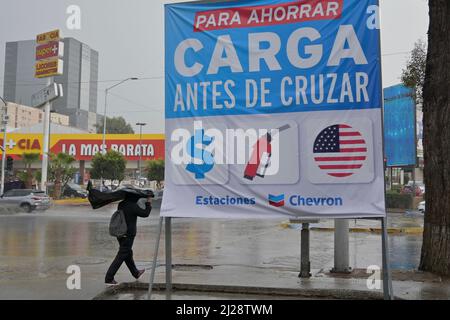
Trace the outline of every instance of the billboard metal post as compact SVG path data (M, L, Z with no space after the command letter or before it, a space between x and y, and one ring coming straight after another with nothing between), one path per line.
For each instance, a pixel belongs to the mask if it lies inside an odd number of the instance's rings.
M148 292L148 300L151 300L152 290L154 282L155 273L157 265L158 254L159 250L160 241L162 230L162 226L164 218L162 216L159 220L158 230L157 234L157 238L155 243L153 260L152 264L152 268L150 278Z
M385 300L393 300L394 298L392 283L390 267L389 256L388 244L387 221L387 217L381 219L382 229L382 260L383 268L382 266L383 272L383 292Z
M165 261L166 269L165 271L166 275L166 296L168 300L172 291L172 218L166 216L165 221L165 255L166 263Z
M349 220L345 219L335 219L334 247L334 267L331 272L338 273L348 273L352 271L349 265Z
M309 223L302 223L301 238L301 250L300 254L301 258L301 265L299 277L302 278L309 278L311 277L310 268L310 240Z

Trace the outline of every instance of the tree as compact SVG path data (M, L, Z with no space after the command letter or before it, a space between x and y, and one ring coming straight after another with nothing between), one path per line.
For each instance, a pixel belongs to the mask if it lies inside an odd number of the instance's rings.
M25 174L20 177L25 182L25 186L27 189L31 189L33 185L33 176L32 165L39 160L40 155L37 153L23 153L21 157L23 162L25 166L26 171Z
M98 153L93 157L91 167L92 165L92 169L90 170L91 178L96 179L118 180L119 184L125 178L126 161L123 155L119 152L112 150L108 150L106 154Z
M423 105L423 88L425 79L425 75L427 52L426 43L420 39L415 43L413 51L412 49L411 56L407 63L406 69L403 69L401 79L403 84L408 87L414 89L416 105Z
M442 275L450 275L450 144L450 69L449 65L450 57L450 0L429 0L429 6L430 24L428 34L428 50L425 79L423 91L424 133L424 178L426 186L426 211L424 225L423 242L419 270L428 271Z
M146 166L147 176L150 181L156 181L157 183L157 188L160 189L161 187L161 183L164 179L165 161L161 159L162 160L152 160L148 161Z
M106 122L106 133L109 134L133 134L135 133L131 125L128 123L126 121L123 117L107 117ZM103 133L103 122L100 123L96 125L97 131L99 134Z
M73 163L77 160L74 157L65 153L60 153L56 154L50 154L49 176L49 180L54 182L53 198L60 199L61 197L62 190L66 185L73 177L77 170L77 169L73 167Z

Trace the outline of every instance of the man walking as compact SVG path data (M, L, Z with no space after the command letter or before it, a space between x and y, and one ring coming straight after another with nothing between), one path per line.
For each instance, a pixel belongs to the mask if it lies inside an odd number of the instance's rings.
M122 210L124 214L127 227L127 231L126 236L117 239L119 243L119 250L114 260L108 270L105 277L105 284L110 285L117 285L117 282L113 279L116 273L124 261L132 275L137 279L145 272L146 269L138 270L134 262L132 249L137 230L137 217L145 218L149 216L152 208L151 205L151 200L150 196L145 203L145 209L141 208L137 202L143 197L132 193L127 193L124 200L118 204L118 210Z

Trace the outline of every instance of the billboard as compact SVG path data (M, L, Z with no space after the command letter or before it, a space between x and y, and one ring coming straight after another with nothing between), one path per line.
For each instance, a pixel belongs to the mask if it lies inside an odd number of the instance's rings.
M235 218L278 218L282 217L325 218L381 217L385 215L381 109L382 104L378 2L374 0L309 0L301 1L245 0L219 3L191 3L169 4L165 6L165 57L166 163L165 192L161 214L170 217Z
M107 148L117 151L123 154L126 160L131 161L138 161L140 153L142 153L142 160L164 159L164 135L152 134L143 134L141 140L140 135L132 134L119 134L115 135L111 134L106 136L106 142ZM54 154L63 152L72 155L77 160L92 160L93 156L98 153L103 151L102 146L103 136L100 134L52 134L50 137L50 152ZM23 153L37 153L42 154L43 146L43 134L16 134L12 133L7 135L6 144L6 154L14 159L19 159ZM0 139L1 144L4 142Z
M393 167L412 166L416 165L417 154L416 151L416 119L415 102L413 96L413 90L402 85L396 85L384 89L384 128L386 166Z

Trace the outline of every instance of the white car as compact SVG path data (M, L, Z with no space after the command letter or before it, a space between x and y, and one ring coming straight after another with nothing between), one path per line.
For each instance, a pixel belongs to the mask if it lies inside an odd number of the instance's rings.
M424 214L425 212L425 201L421 201L423 202L420 202L417 209L422 213Z

